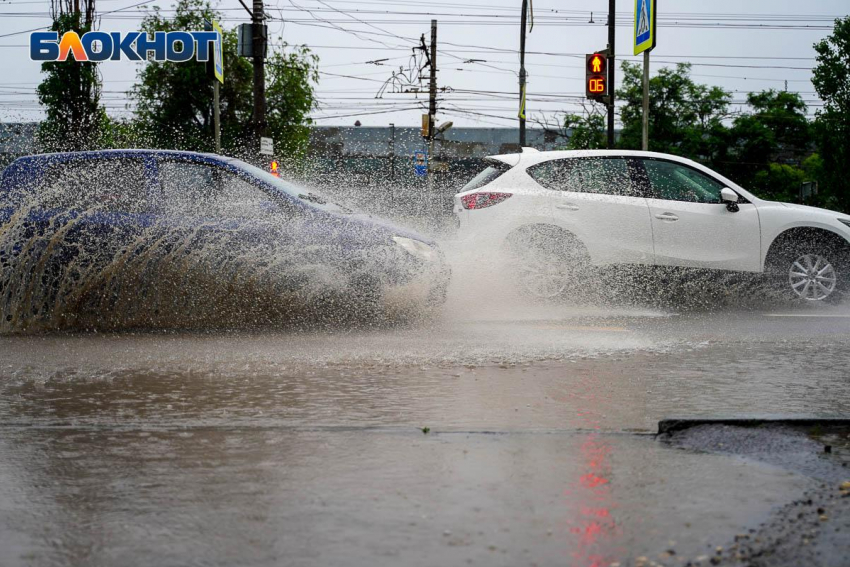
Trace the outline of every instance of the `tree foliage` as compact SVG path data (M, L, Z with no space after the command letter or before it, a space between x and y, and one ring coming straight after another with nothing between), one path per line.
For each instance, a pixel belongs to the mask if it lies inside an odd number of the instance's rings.
M731 161L722 168L738 183L767 198L785 200L791 200L797 195L801 182L806 180L807 174L801 167L803 158L812 152L811 126L806 115L807 107L799 93L771 90L748 94L748 111L735 118L731 130Z
M606 126L604 116L598 113L588 112L583 115L571 114L565 114L563 122L563 128L570 133L567 145L567 149L575 150L584 149L596 149L605 148L607 143Z
M822 196L827 204L845 211L850 211L850 178L847 174L847 168L850 163L850 17L835 20L833 34L814 45L817 55L812 81L820 99L824 101L823 109L818 112L815 121L815 134L822 163L822 177L821 188Z
M649 81L649 150L690 157L699 161L716 162L725 157L728 139L728 130L722 122L728 117L731 94L720 88L695 83L690 77L690 64L678 64L675 69L663 68ZM620 147L631 149L640 149L642 132L642 103L643 97L642 66L625 61L622 66L624 74L623 87L617 91L617 96L623 103L620 116L623 126L619 142Z
M136 132L141 144L165 148L205 151L212 151L214 145L213 126L213 79L208 74L205 63L194 61L180 63L147 61L138 72L138 82L133 91L137 117ZM291 155L302 151L307 141L309 119L308 114L316 105L314 86L318 78L317 57L304 47L287 51L285 43L283 50L274 50L266 61L267 129L279 152ZM224 152L236 155L244 153L250 146L250 123L253 106L253 72L250 60L238 56L236 32L224 31L223 43L225 82L220 88L220 111L222 147ZM206 20L217 20L221 18L207 0L178 0L173 17L167 18L155 7L144 20L141 29L149 31L202 30Z
M735 115L730 111L731 95L722 89L696 83L689 77L689 65L681 64L674 69L661 68L650 80L649 150L684 156L707 165L763 198L791 201L799 198L800 184L805 181L820 180L827 167L827 159L816 154L812 126L808 118L806 105L799 93L771 90L748 94L746 107ZM617 93L623 104L620 115L623 125L619 146L635 150L641 147L642 93L642 68L627 62L623 64L625 75L623 86ZM846 210L848 204L832 203ZM849 127L843 137L850 135Z
M77 62L70 54L67 61L50 61L42 63L42 71L46 76L36 89L40 103L45 109L46 116L40 125L38 135L40 146L47 151L76 151L100 147L108 142L109 119L100 103L101 84L96 62ZM80 35L93 29L95 18L94 0L83 0L81 12L76 11L70 3L57 0L52 3L52 24L50 29L59 33L60 38L66 31L74 31Z

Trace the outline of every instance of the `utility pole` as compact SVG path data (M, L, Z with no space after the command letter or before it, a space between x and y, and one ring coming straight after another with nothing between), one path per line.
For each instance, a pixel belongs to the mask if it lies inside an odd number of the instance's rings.
M221 154L220 122L220 93L218 80L214 80L214 138L215 152Z
M428 129L428 142L427 173L429 197L433 194L434 182L433 176L434 172L433 166L435 138L436 132L436 114L437 110L436 106L437 86L436 82L437 64L437 19L431 19L430 69L429 104Z
M615 100L615 30L616 8L616 0L609 0L608 19L608 86L609 92L608 96L607 119L607 149L613 149L614 145L614 122Z
M217 22L206 20L204 26L205 31L215 31L220 35L214 45L213 55L207 62L207 77L212 80L213 86L213 121L214 141L215 153L221 153L220 130L220 84L219 76L223 81L223 61L219 61L219 57L223 57L223 50L221 29ZM220 63L222 73L220 76L217 69Z
M390 162L391 176L391 180L395 179L395 123L390 123L391 130L390 149Z
M252 122L254 138L252 142L252 149L258 152L260 145L260 138L265 136L266 126L266 106L264 60L266 53L266 28L264 24L264 9L263 0L253 0L252 23L253 73L253 95L254 103L252 117Z
M649 84L650 52L656 46L656 38L657 0L639 0L635 2L634 39L633 45L635 56L643 52L642 103L642 126L641 149L645 151L649 150Z
M526 22L527 16L528 0L522 0L521 17L520 54L519 89L519 95L520 99L519 104L519 144L521 148L526 146L526 120L525 115L526 81L525 56L526 32Z

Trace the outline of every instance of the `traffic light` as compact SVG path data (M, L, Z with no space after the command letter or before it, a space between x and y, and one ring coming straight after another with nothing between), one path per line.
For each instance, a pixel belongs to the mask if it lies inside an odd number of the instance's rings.
M608 96L607 65L608 53L605 49L604 51L594 53L586 55L586 98L599 101Z
M280 177L279 170L279 166L278 162L275 160L270 162L270 172L273 176L278 177Z

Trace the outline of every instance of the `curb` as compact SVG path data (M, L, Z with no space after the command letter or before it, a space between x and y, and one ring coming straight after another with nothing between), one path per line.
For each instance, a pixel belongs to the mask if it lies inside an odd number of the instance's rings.
M743 427L756 427L766 425L801 427L823 426L830 427L850 427L850 418L818 418L814 417L786 418L776 417L778 418L672 418L664 419L658 422L658 435L669 434L702 425L725 425Z

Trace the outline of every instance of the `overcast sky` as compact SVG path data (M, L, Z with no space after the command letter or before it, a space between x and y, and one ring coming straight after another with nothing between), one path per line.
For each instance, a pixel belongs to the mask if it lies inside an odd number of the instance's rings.
M320 58L321 78L317 90L321 108L312 114L318 124L349 125L358 120L364 125L417 126L428 95L393 93L390 84L381 98L375 98L382 86L401 65L407 73L412 48L423 33L430 39L430 19L438 19L438 85L448 90L440 95L439 121L452 120L458 126L515 126L517 109L519 22L521 0L434 0L430 3L411 0L272 0L267 6L272 43L307 44ZM813 113L818 101L810 80L815 53L811 45L830 34L833 19L850 13L847 0L810 0L804 3L790 0L660 0L657 48L652 53L652 70L680 62L691 62L693 79L732 91L734 102L743 102L748 91L776 88L800 91ZM580 111L583 94L584 53L604 48L607 42L607 0L535 0L534 4L535 26L527 38L528 114L533 123L561 111ZM49 0L0 0L0 121L35 121L41 116L34 90L40 79L40 64L29 60L29 33L17 33L49 25ZM126 61L101 63L105 104L111 116L127 116L130 102L124 93L132 86L139 64ZM144 14L137 0L98 0L98 12L102 14L101 31L137 30ZM619 0L616 51L627 60L639 60L632 55L633 1ZM238 0L223 0L218 4L225 29L249 20ZM151 0L146 6L159 5L167 14L173 5L168 0Z

